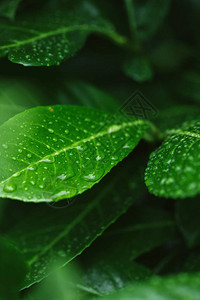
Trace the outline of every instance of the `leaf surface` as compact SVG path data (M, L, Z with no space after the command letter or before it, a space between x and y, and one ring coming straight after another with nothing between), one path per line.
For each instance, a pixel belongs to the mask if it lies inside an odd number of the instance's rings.
M56 264L60 267L68 263L80 254L110 225L132 205L135 200L142 192L143 180L140 174L140 164L133 154L133 160L121 165L111 174L91 190L82 195L74 202L74 200L69 207L69 201L63 201L62 209L54 209L59 207L53 205L48 207L46 204L32 205L27 208L27 204L21 203L22 208L27 216L12 229L6 234L10 239L17 244L18 248L23 252L30 267L30 272L21 288L27 287L41 280L45 277L50 274L52 264ZM127 180L122 180L127 177Z
M150 192L158 196L162 196L168 198L184 198L194 196L200 192L200 158L199 154L200 146L200 123L198 120L193 122L187 123L180 129L173 129L168 131L168 137L156 151L152 153L147 167L145 176L146 184Z
M72 197L85 191L101 180L109 171L132 151L143 136L149 124L142 120L129 119L119 114L115 115L106 113L85 107L67 106L60 105L49 107L39 107L31 109L14 117L5 123L0 128L1 153L0 160L0 166L1 170L0 181L0 196L4 198L8 198L34 202L49 202Z

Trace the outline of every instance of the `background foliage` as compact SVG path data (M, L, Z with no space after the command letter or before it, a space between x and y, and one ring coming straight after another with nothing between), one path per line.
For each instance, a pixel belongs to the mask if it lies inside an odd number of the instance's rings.
M200 137L200 72L199 49L200 3L194 0L112 0L108 1L70 0L2 0L0 6L0 192L1 199L0 206L0 299L91 299L171 299L200 299L200 223L199 219L200 167L199 141Z

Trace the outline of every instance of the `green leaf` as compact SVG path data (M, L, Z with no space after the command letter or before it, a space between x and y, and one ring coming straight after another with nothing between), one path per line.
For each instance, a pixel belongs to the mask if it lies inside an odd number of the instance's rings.
M131 283L135 281L140 281L148 279L152 273L149 269L137 263L128 261L123 263L119 260L120 261L116 261L111 257L112 261L110 263L107 259L94 262L88 266L84 264L84 268L82 271L82 277L77 286L82 290L94 295L100 295L98 296L108 295L116 291L124 288Z
M7 233L7 236L16 243L19 249L23 252L30 267L30 272L21 288L25 288L41 280L50 274L52 262L60 266L60 267L68 263L84 251L109 226L132 205L135 199L143 192L141 188L141 182L143 185L143 179L140 175L140 161L134 155L132 160L124 164L121 164L113 173L109 175L100 183L91 190L82 195L75 202L64 201L64 205L63 209L52 209L58 207L53 205L49 207L44 204L34 205L29 207L25 204L21 203L21 211L23 207L27 217ZM11 205L10 210L13 210ZM62 263L59 262L62 258Z
M0 288L0 298L3 299L18 299L17 295L18 291L22 284L28 270L27 266L25 263L23 255L19 252L17 248L8 240L4 238L1 235L0 240L0 279L1 283Z
M79 0L78 2L68 1L56 7L40 9L21 16L14 22L10 22L5 20L1 20L0 25L1 32L0 37L0 56L8 55L10 61L27 66L45 66L58 65L64 60L74 55L78 50L82 48L89 33L94 32L104 35L122 45L125 41L124 37L118 35L112 25L101 17L100 13L93 2L88 0L87 1Z
M0 16L7 17L10 19L13 19L15 15L17 9L19 5L22 0L1 0L0 7Z
M200 206L200 202L198 197L194 197L196 198L178 200L176 204L176 215L177 223L189 247L193 247L199 245L200 245L200 220L199 216Z
M130 77L134 80L138 82L143 82L152 79L153 75L153 71L149 62L147 58L138 56L134 57L133 57L127 60L126 61L123 66L123 69L126 75Z
M176 275L169 277L163 278L155 277L150 280L138 285L133 285L121 292L116 293L110 296L101 298L102 300L106 299L121 300L156 300L181 300L185 299L190 300L198 300L200 291L200 273L194 274L182 274Z
M123 216L102 235L100 239L96 241L95 245L87 250L81 258L82 266L82 282L79 284L81 288L94 294L109 294L117 290L125 287L135 281L141 281L147 278L151 275L151 271L146 268L145 267L134 262L134 260L144 253L148 252L164 243L174 236L175 230L175 226L170 214L162 210L149 207L145 205L139 206L141 207L133 206L125 216Z
M168 198L183 198L195 196L196 194L200 193L200 167L199 152L200 146L199 142L200 138L200 121L195 121L193 122L187 123L180 129L172 129L167 132L169 136L157 150L151 154L149 162L146 171L145 178L146 184L150 192L158 196L162 196Z
M3 198L17 199L32 202L46 202L57 201L66 198L70 198L81 193L90 188L97 183L116 165L134 149L144 134L150 123L142 120L128 119L124 116L111 114L85 107L59 105L50 107L39 107L31 109L14 117L5 123L0 128L1 153L0 160L1 171L0 180L0 196Z

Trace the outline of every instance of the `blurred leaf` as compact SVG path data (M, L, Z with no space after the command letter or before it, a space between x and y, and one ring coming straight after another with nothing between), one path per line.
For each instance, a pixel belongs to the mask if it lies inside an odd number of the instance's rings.
M176 203L176 216L177 222L182 233L189 247L193 247L197 245L200 245L200 220L199 216L200 208L200 202L198 197L195 198L178 200Z
M135 12L136 24L138 39L144 41L152 37L159 28L163 22L169 10L170 4L170 0L142 0L144 1L136 0L132 0L134 4L135 8Z
M95 244L95 245L86 251L81 259L83 265L82 270L82 277L81 288L95 294L109 294L117 290L125 287L135 281L141 281L147 278L151 275L151 271L146 268L145 267L134 262L134 259L147 252L148 252L164 243L174 236L175 232L175 226L170 214L163 210L149 207L145 205L141 205L141 207L134 206L126 215L121 217L118 221L107 230Z
M191 252L190 253L183 267L182 272L192 273L197 272L199 272L200 270L200 255L198 247L197 249Z
M29 299L35 300L44 299L53 300L57 299L62 300L77 300L86 299L80 293L76 287L71 283L73 283L78 281L78 272L75 268L71 266L66 268L58 269L55 267L57 266L52 266L52 275L51 275L46 279L45 279L31 290L29 291L28 289L28 294L22 299L27 300L31 300ZM57 270L55 271L56 268Z
M193 54L193 49L186 45L178 41L165 41L164 39L164 41L160 43L154 48L153 49L152 53L150 53L150 60L154 67L160 72L166 73L169 72L173 72L177 71L177 69L181 67L183 63L185 63Z
M200 123L198 120L184 124L181 129L172 129L166 132L168 136L160 147L152 153L146 169L145 178L146 184L150 192L158 196L169 198L183 198L195 196L200 192L200 166L199 155Z
M181 75L179 79L175 82L176 88L176 93L182 97L189 100L190 101L192 100L198 103L200 103L200 74L194 71L190 71L182 74Z
M20 288L27 273L28 269L23 256L10 241L6 239L1 236L0 239L0 283L1 281L0 288L0 299L4 300L10 299L15 300L13 299L18 299L18 294L19 288Z
M153 75L153 71L151 66L147 58L138 56L134 57L133 57L125 61L124 66L123 64L123 69L126 75L130 77L137 82L143 82L152 79Z
M105 299L121 300L173 300L181 300L185 299L190 300L199 300L200 286L200 274L198 273L196 274L182 274L176 275L169 277L163 278L155 277L150 280L143 283L137 285L133 285L123 291L114 294L101 299L103 300Z
M7 17L10 19L13 19L15 15L17 9L19 5L22 0L1 0L0 7L0 16Z
M86 106L110 112L117 112L119 108L120 103L111 96L105 92L98 88L88 83L81 81L69 81L71 82L67 82L61 83L58 89L56 97L57 98L59 103L61 104Z
M160 130L164 132L170 129L177 128L179 128L183 123L195 120L200 120L200 111L198 107L199 106L191 105L181 105L177 106L175 105L167 109L162 109L158 115L154 122L159 129Z
M29 108L39 105L45 104L45 98L43 94L33 85L26 81L18 80L7 80L4 79L0 81L0 124L4 123L6 121L15 115Z
M26 218L9 233L8 236L16 242L19 248L25 255L31 270L23 287L27 287L36 282L40 281L49 274L50 264L58 262L61 258L65 261L60 267L69 262L84 251L99 235L132 205L137 196L144 192L141 188L143 181L140 175L140 163L134 159L130 162L121 165L94 188L81 196L77 200L71 207L68 199L60 204L66 206L70 206L62 209L51 209L57 207L55 203L51 208L44 204L34 206L30 206L28 213L27 208L27 204L24 204Z

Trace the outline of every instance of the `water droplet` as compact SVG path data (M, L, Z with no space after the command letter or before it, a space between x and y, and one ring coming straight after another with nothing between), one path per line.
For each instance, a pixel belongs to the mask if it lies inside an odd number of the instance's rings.
M53 134L54 132L54 130L50 128L51 129L48 129L49 132Z
M96 169L95 171L88 174L83 175L83 179L86 181L96 182L97 181L103 177L104 173L105 173L103 169Z
M32 156L29 152L27 155L28 158L31 158Z
M69 132L68 128L67 130L66 128L65 133L68 134Z
M2 144L2 146L4 149L8 149L8 146L6 144Z
M14 192L16 189L16 185L10 183L6 183L4 186L4 189L3 187L4 192L10 193L8 192Z

